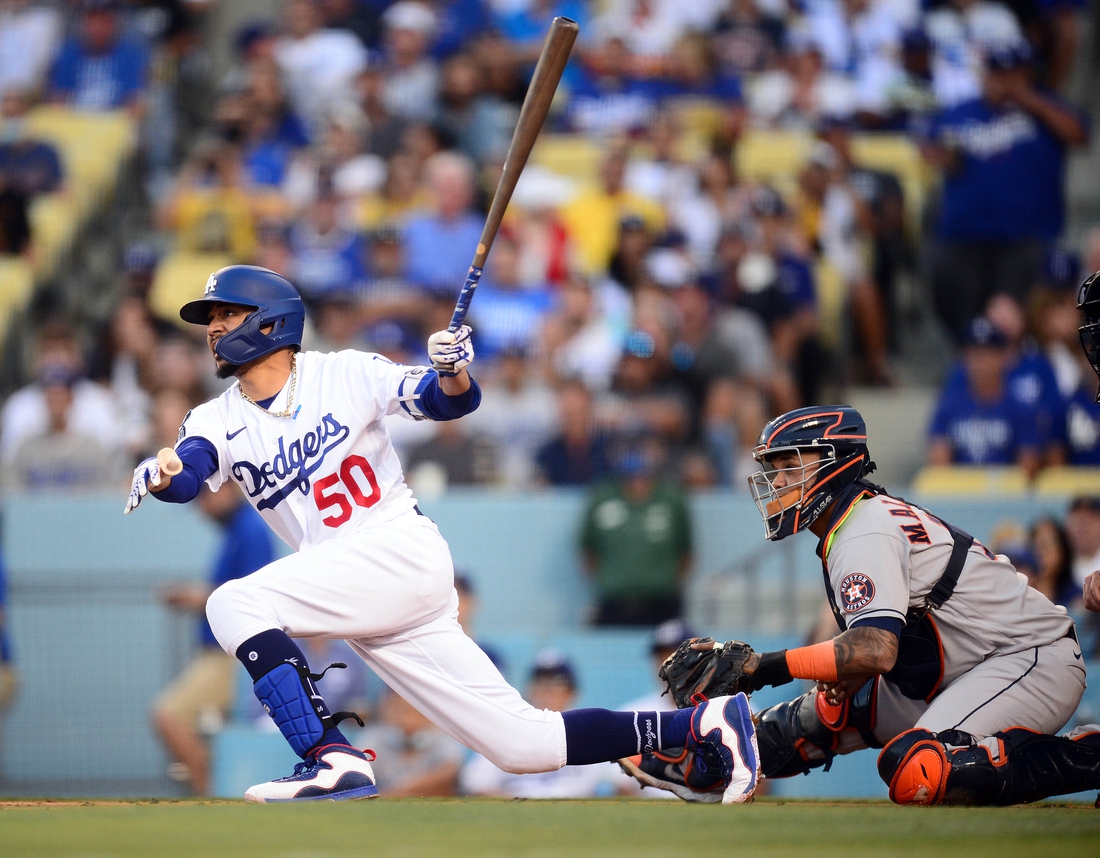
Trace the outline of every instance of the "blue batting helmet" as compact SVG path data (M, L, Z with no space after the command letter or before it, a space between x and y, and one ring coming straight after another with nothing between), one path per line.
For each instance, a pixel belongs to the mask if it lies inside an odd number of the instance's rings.
M769 540L777 540L810 527L846 486L874 470L866 444L867 434L865 421L856 409L843 405L799 408L771 420L763 429L753 455L762 471L750 476L750 488L766 525L766 535ZM798 453L799 464L777 469L774 462L780 453ZM809 451L820 453L822 459L802 463L802 454ZM780 473L786 474L783 484L777 487L776 480Z
M208 325L210 307L216 304L236 304L254 309L241 325L220 339L215 348L216 355L231 364L239 366L288 346L299 351L303 335L305 308L299 293L287 279L268 269L246 265L234 265L220 269L209 276L202 298L187 303L180 310L181 319L190 323ZM272 331L266 334L261 330L269 325Z

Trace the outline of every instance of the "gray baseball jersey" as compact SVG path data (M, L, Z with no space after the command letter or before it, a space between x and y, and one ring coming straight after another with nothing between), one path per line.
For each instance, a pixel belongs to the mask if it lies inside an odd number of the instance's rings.
M878 695L880 720L904 729L931 715L935 724L928 729L965 729L968 716L978 724L974 711L983 708L977 736L1018 724L1051 733L1071 716L1084 688L1084 667L1072 657L1054 659L1073 674L1060 683L1048 683L1030 695L1028 675L1048 648L1076 647L1076 641L1066 639L1073 625L1065 609L1028 586L1026 577L1016 571L1006 558L996 556L976 540L969 550L953 595L932 613L942 650L943 676L930 702L907 700L892 692ZM838 613L848 627L890 619L905 621L908 610L923 607L931 590L944 573L955 541L948 527L933 515L900 499L867 493L856 498L822 539L821 554ZM1003 662L1003 687L991 688L987 682L969 695L964 689L971 676L977 684L977 667L987 671ZM886 706L906 710L901 722L881 710ZM1015 685L1016 694L998 699L998 692Z

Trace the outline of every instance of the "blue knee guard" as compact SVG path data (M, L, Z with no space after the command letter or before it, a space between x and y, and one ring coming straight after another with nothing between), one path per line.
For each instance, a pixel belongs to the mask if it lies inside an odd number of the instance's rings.
M293 664L283 664L276 667L255 682L254 691L267 712L272 718L292 748L300 757L305 758L307 752L319 742L325 731L325 725L321 716L316 710L298 669Z

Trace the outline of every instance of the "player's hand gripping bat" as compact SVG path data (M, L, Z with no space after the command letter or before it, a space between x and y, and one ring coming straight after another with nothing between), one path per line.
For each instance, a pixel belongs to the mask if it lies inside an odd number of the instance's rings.
M142 461L135 469L130 493L123 514L128 514L134 510L151 488L160 486L164 476L172 477L182 472L183 466L181 461L173 448L165 447L160 450L156 457L151 457Z
M482 274L486 259L516 185L547 115L558 84L579 30L578 24L573 20L559 16L553 20L522 106L517 124L474 257L447 330L454 333L462 326L476 288Z

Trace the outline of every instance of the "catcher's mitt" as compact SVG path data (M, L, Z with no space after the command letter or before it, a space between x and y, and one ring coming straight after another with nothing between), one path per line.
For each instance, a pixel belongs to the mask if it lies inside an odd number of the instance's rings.
M658 675L668 685L668 690L678 708L687 708L694 705L692 698L696 695L710 698L742 692L749 694L755 689L751 679L743 672L743 666L754 649L746 643L734 640L719 645L710 637L692 639L681 643L675 652L662 664ZM693 645L712 644L711 649L696 649Z

